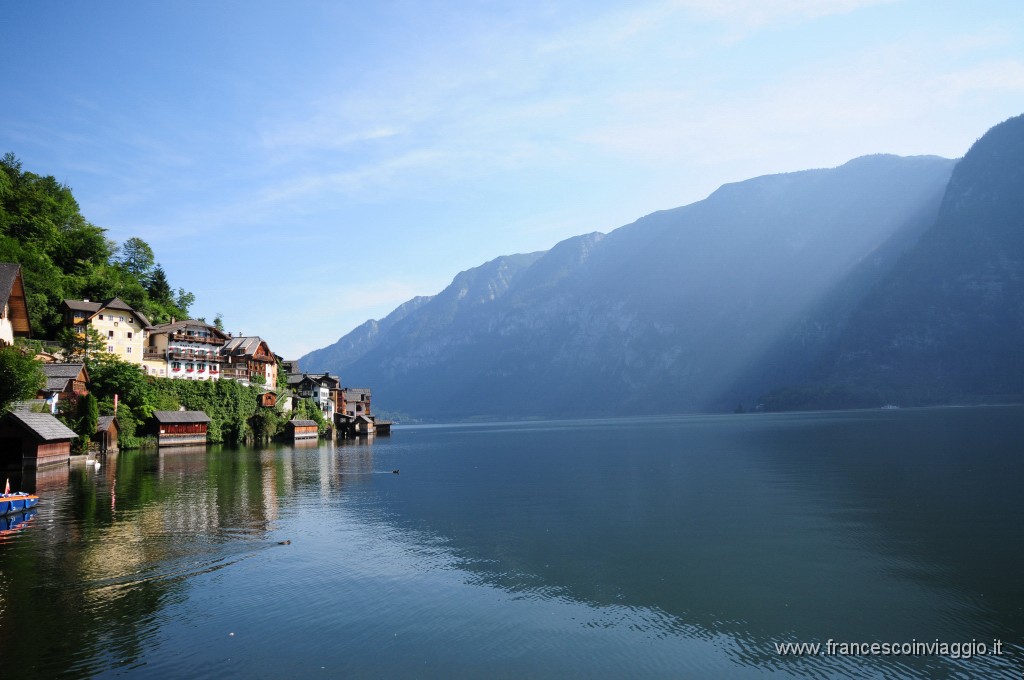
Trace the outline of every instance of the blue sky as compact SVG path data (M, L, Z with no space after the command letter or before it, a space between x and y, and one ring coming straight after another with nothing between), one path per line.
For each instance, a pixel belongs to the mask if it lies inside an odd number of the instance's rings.
M151 243L172 282L196 293L195 316L223 314L228 331L263 335L277 353L292 357L332 342L366 319L380 317L411 296L437 293L459 272L500 255L546 249L570 235L613 229L648 213L700 200L721 184L770 173L834 166L868 153L961 155L992 125L1024 111L1024 4L1018 0L778 0L362 2L62 2L35 0L0 4L3 51L0 152L13 151L28 170L52 175L72 187L85 216L119 242L136 235Z

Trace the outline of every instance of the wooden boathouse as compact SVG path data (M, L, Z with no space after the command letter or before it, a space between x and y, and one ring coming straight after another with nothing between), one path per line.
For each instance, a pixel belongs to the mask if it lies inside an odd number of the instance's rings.
M286 425L287 438L292 441L296 441L308 439L316 439L319 435L317 422L310 420L306 420L292 419Z
M71 441L78 436L50 413L37 413L25 411L12 411L0 418L0 467L16 469L35 469L56 464L68 464L70 460Z
M206 444L208 426L211 419L202 411L154 411L153 415L156 422L156 433L159 447Z
M98 420L97 429L93 439L101 453L116 453L118 450L118 443L120 426L115 416L100 416Z

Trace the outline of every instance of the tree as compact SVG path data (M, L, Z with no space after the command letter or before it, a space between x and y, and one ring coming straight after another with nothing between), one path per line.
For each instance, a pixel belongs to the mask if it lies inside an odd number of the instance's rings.
M161 265L157 264L153 270L147 286L148 293L151 300L160 305L164 305L173 304L173 291L169 284L164 270Z
M143 240L137 237L133 237L126 240L120 249L120 258L119 262L128 272L132 274L143 284L148 283L154 272L155 257L152 248Z
M64 351L66 362L82 361L90 364L106 353L106 342L97 330L90 325L86 325L84 333L70 328L61 329L56 339ZM91 365L88 370L92 370Z
M0 413L6 412L14 402L33 398L36 394L45 384L45 377L40 367L40 363L35 358L24 353L15 347L6 347L0 350Z
M317 424L319 433L323 434L328 429L329 425L318 405L311 398L306 398L299 401L295 409L294 419L314 420Z
M213 325L217 330L224 331L224 326L222 314L221 312L217 312L214 319Z
M176 306L182 310L186 318L188 317L189 309L195 300L195 296L193 293L185 291L183 288L179 288L175 302Z
M73 429L80 437L80 444L84 450L87 450L90 439L95 435L98 425L98 419L99 415L98 402L95 396L90 393L81 398L78 403L76 425Z

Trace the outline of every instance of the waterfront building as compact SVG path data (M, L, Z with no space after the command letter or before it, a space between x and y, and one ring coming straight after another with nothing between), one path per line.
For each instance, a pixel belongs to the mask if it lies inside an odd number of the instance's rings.
M342 411L347 417L354 419L360 416L372 417L371 406L371 390L367 388L344 388L342 396L344 403Z
M155 428L159 447L179 446L200 444L205 446L207 437L208 426L211 420L204 411L154 411L153 416L156 424Z
M250 383L262 383L271 388L276 387L278 372L278 360L265 341L258 336L236 336L229 339L220 350L223 360L223 377Z
M28 337L32 334L27 305L27 301L20 264L11 263L0 263L0 348L14 344L14 337Z
M317 422L310 420L303 420L295 419L287 422L286 427L286 434L289 440L295 441L305 439L315 439L319 436Z
M118 450L118 442L120 426L116 416L100 416L98 419L97 430L93 438L97 445L101 453L116 453Z
M89 300L64 300L62 306L64 325L83 335L90 325L100 334L105 344L104 350L122 360L142 366L148 331L152 326L146 317L119 298L115 297L103 302L93 302Z
M340 380L335 376L331 376L328 372L321 375L300 374L302 376L289 376L289 386L295 393L298 399L311 398L319 407L325 419L330 423L334 423L334 416L338 409L338 401L341 397Z
M157 325L151 328L145 354L145 367L148 374L160 377L195 380L217 380L221 378L223 361L221 350L230 337L212 325L196 320L186 320Z
M40 413L16 410L7 413L0 420L0 468L15 469L33 469L58 464L67 464L70 459L71 442L77 435L49 413Z

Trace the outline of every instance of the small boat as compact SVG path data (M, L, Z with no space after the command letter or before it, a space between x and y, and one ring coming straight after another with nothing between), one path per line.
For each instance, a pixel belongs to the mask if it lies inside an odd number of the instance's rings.
M37 511L33 509L24 512L8 514L4 516L0 516L0 538L20 532L25 528L29 521L35 517Z
M15 492L17 493L0 494L0 517L12 513L24 512L36 506L40 499L37 495L23 492Z

